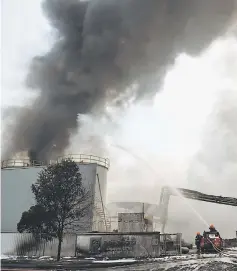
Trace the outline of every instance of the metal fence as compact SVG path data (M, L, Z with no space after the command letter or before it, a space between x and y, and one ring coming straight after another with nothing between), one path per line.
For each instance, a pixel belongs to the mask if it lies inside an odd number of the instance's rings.
M181 233L177 233L175 234L160 234L160 244L161 256L169 256L178 255L182 254L182 235Z

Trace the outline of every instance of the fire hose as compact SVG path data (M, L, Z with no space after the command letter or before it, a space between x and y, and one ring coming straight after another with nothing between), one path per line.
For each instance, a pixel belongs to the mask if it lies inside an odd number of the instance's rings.
M232 256L232 255L225 253L223 253L221 249L219 249L208 237L207 239L210 243L215 251L219 253L219 254L223 256L228 256L226 257L231 256Z

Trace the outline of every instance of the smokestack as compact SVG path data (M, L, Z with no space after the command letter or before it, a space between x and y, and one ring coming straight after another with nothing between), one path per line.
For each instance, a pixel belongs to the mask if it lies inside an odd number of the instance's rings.
M236 9L234 0L111 0L97 0L89 1L69 0L46 0L43 4L43 10L57 33L58 39L48 53L42 56L36 56L33 60L27 78L28 87L40 90L40 95L28 110L20 115L17 120L12 139L11 151L28 150L31 160L49 160L52 156L52 145L55 144L54 155L60 155L68 145L71 133L76 132L79 124L77 120L78 114L87 114L96 109L102 112L106 104L111 102L135 82L140 86L136 92L136 99L141 99L146 95L153 95L154 90L150 86L159 73L170 63L178 53L183 52L197 54L210 43L213 39L224 31L232 14Z

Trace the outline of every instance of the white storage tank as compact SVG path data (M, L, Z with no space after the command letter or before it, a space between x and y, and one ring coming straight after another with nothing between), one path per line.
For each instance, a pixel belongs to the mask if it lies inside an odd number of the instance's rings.
M1 221L1 232L13 233L17 232L17 224L21 218L22 212L27 211L31 206L35 204L34 196L31 190L31 185L36 181L38 174L45 165L39 163L35 164L31 164L28 159L24 160L20 159L13 159L11 160L3 161L1 171L1 198L2 204L1 208L2 212ZM106 205L107 183L107 172L109 168L109 160L107 159L91 155L84 155L69 155L64 157L60 157L57 162L60 162L61 159L69 157L75 161L78 162L84 185L86 189L90 189L93 197L90 211L88 212L88 216L73 230L78 231L110 231L110 225L108 217L103 207Z

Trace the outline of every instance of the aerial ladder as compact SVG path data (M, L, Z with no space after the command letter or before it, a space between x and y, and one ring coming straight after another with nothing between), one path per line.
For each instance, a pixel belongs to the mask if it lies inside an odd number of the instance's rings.
M160 222L162 226L161 228L161 232L164 233L165 227L167 223L168 217L168 207L170 199L170 196L178 196L183 197L189 199L207 202L225 205L233 206L237 207L237 198L227 197L217 196L205 194L194 190L192 190L181 188L174 188L166 186L164 186L161 191L159 208L160 210Z

